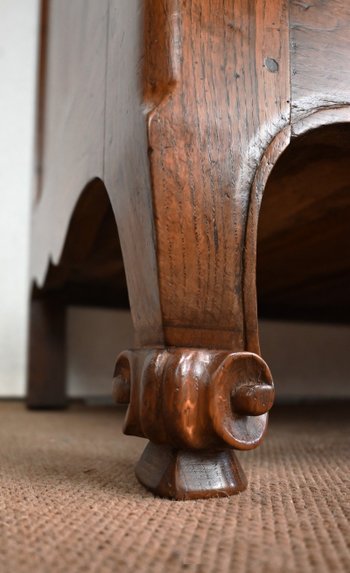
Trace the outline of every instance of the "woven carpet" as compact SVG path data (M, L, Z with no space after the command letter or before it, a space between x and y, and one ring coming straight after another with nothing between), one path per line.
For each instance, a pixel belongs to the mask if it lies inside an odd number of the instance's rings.
M120 435L123 413L112 408L92 408L76 405L64 412L27 412L21 403L0 401L0 573L147 572L152 573L186 571L199 573L284 572L350 572L350 566L350 481L350 424L348 403L338 406L277 408L271 416L270 431L264 444L257 450L239 455L249 481L248 490L238 496L200 501L175 502L155 498L138 484L132 469L145 441Z

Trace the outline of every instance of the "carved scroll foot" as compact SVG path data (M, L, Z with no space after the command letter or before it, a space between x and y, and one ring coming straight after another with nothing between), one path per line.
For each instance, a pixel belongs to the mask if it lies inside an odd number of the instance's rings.
M141 483L158 495L178 499L190 499L234 494L246 488L246 478L233 452L229 449L247 450L256 447L262 441L267 425L267 413L273 404L274 390L271 374L265 362L256 354L245 352L234 353L222 350L189 349L183 348L159 348L123 352L117 360L114 382L114 397L117 403L129 403L124 428L124 433L148 438L150 442L137 465L136 474Z
M144 451L136 467L136 475L141 484L158 496L179 500L195 499L213 497L221 497L236 494L246 489L247 481L241 466L234 452L228 449L216 451L201 451L179 450L170 446L154 444L150 442Z

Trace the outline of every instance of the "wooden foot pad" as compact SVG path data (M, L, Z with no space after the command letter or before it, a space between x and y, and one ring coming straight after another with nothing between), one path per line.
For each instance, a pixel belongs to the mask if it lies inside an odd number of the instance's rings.
M143 485L157 495L178 500L194 499L226 496L238 493L246 489L247 485L246 477L234 452L228 449L217 451L199 451L181 450L165 445L159 445L149 442L136 467L136 476Z
M149 442L136 468L136 474L140 482L157 495L180 500L232 495L246 489L246 478L232 450L249 450L260 444L264 436L267 424L268 412L273 402L274 390L271 374L265 362L256 354L245 352L235 353L223 350L184 348L148 348L122 352L117 359L114 380L114 397L117 403L129 403L124 426L124 433L147 438Z

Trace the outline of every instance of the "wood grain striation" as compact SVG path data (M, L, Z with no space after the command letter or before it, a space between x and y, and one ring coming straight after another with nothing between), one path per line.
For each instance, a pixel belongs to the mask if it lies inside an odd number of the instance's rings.
M255 275L258 236L259 309L271 315L307 316L327 307L331 316L346 315L345 287L349 282L348 218L350 181L348 177L350 102L350 7L344 0L188 0L74 0L44 0L39 94L37 191L33 204L31 276L37 285L32 305L31 338L39 340L43 361L32 343L30 349L32 402L61 401L63 393L63 368L57 368L56 389L51 395L44 386L51 370L64 356L64 328L48 303L59 295L64 303L127 305L129 298L135 331L135 350L125 351L117 360L114 394L117 403L129 403L125 432L146 437L151 441L136 469L139 480L156 493L180 499L237 493L246 487L245 477L231 449L251 449L262 441L274 395L271 373L260 356Z

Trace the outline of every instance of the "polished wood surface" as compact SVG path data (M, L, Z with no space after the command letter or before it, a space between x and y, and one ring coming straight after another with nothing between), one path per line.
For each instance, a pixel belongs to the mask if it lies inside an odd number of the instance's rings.
M35 299L59 293L69 302L127 305L126 283L135 330L135 350L121 354L117 361L114 392L116 401L129 404L125 431L150 438L151 444L137 469L138 478L155 492L177 498L216 495L219 490L205 482L205 466L223 463L228 469L222 487L227 493L240 492L245 481L226 448L250 449L262 441L273 397L272 375L260 355L257 319L256 262L261 312L271 316L321 316L338 319L345 300L349 265L347 156L349 152L350 92L350 10L345 1L253 0L246 1L114 0L46 0L40 99L38 158L39 183L33 207L31 276L36 282ZM194 484L191 467L201 474L199 491ZM164 475L172 477L164 490Z
M166 12L160 2L150 2L146 40L149 47L145 57L152 61L146 67L146 71L162 68L165 77L146 75L146 97L151 109L148 116L149 141L159 265L159 279L165 343L171 345L230 348L241 351L250 346L249 335L246 331L243 289L245 229L249 206L249 190L264 149L287 122L289 109L288 28L286 2L267 2L259 0L246 4L219 0L183 2L170 1ZM161 68L159 44L163 40L164 12L166 17L170 64ZM268 62L276 62L277 70Z
M246 479L237 459L227 448L249 450L258 446L265 435L268 419L267 414L274 401L274 386L269 368L259 356L246 352L237 353L220 350L178 348L144 349L124 352L118 357L114 377L114 400L120 404L129 404L125 420L124 433L149 438L150 444L146 449L137 467L136 474L141 483L163 496L182 499L239 493L246 485Z
M147 438L156 443L171 444L176 447L191 449L203 449L228 445L237 449L247 450L256 447L261 441L265 433L267 422L267 412L271 408L274 397L274 388L271 374L267 365L260 357L252 353L244 352L240 353L214 350L202 350L177 347L176 348L144 349L123 352L118 358L114 376L114 396L117 403L129 403L124 429L125 433Z

